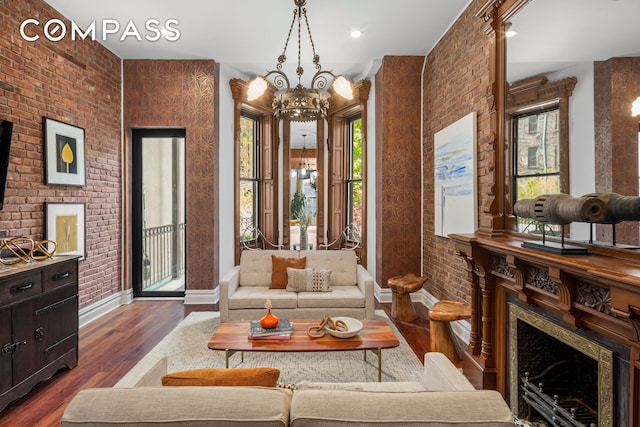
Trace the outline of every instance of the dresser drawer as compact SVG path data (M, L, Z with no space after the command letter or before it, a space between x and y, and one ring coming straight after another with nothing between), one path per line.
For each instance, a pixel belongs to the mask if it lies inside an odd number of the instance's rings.
M42 291L41 271L33 271L21 275L0 280L0 305L11 303L15 301L19 301L26 298L40 294Z
M54 289L71 284L75 284L77 280L77 260L70 261L56 264L47 267L42 270L43 291L47 292Z

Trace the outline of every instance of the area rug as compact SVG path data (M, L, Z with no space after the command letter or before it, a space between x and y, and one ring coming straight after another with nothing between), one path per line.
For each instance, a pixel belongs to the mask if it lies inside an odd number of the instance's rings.
M280 382L294 384L304 381L341 382L354 382L363 381L374 382L378 380L377 357L374 353L368 351L366 362L362 351L348 351L346 352L316 352L294 353L262 352L244 352L244 363L239 353L230 357L230 367L274 367L281 370ZM168 372L175 372L189 369L225 366L224 352L209 350L207 344L216 327L220 324L218 312L192 312L151 351L147 357L152 354L158 354L166 356L168 360ZM387 321L400 343L399 347L382 351L382 381L390 382L407 381L421 381L424 366L383 311L378 310L375 318Z

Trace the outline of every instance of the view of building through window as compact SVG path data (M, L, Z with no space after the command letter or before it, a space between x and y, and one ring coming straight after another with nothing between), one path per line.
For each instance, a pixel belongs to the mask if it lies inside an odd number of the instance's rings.
M557 105L544 111L514 117L513 129L514 153L513 165L514 177L514 201L525 199L532 199L543 194L556 194L560 192L559 135L559 111ZM518 218L518 231L529 233L542 233L542 224L529 218ZM546 233L551 234L559 234L561 227L557 225L546 225Z

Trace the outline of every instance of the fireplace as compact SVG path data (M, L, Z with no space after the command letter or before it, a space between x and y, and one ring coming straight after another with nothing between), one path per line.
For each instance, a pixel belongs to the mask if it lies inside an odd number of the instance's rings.
M509 312L510 396L510 405L517 418L539 422L546 421L553 425L584 426L613 426L614 373L613 352L601 345L585 338L531 311L514 304L509 304Z

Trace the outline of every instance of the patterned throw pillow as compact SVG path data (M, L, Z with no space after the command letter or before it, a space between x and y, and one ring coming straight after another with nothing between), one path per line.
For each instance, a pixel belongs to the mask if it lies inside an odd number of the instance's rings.
M326 269L317 270L311 269L297 269L288 267L287 270L288 281L286 290L292 292L329 292L333 290L330 287L330 279L332 270Z

